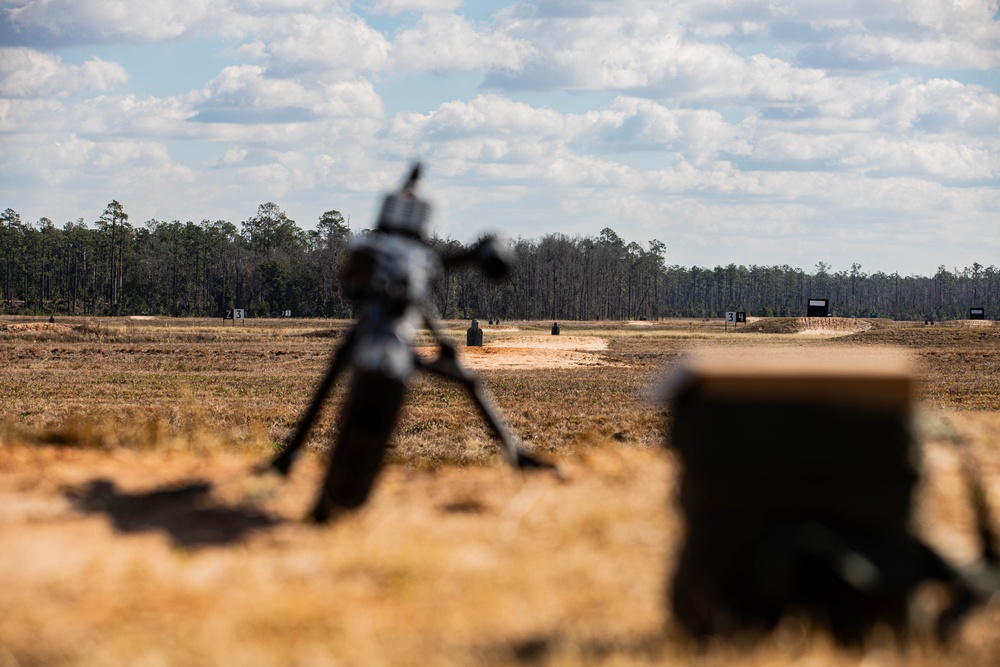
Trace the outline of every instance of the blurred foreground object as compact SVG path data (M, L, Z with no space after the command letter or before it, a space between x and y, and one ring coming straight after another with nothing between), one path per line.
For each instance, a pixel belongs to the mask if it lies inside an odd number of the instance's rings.
M444 267L473 262L488 276L497 280L509 274L509 263L504 246L492 237L484 237L466 253L441 257L427 243L428 204L414 194L421 168L416 164L401 189L386 196L375 231L355 239L343 275L344 288L355 303L359 316L356 324L336 352L294 434L282 452L265 467L287 475L337 377L345 370L353 369L353 379L338 425L337 436L325 481L312 512L313 520L323 523L339 512L360 507L367 499L378 472L404 400L406 387L415 369L459 382L466 390L503 448L508 463L520 468L556 468L527 454L503 425L478 381L458 363L455 348L442 337L434 322L431 301L433 287ZM438 347L438 357L429 362L419 359L413 348L416 331L421 328L429 329Z
M885 625L901 634L910 627L909 601L919 585L935 580L947 588L949 603L937 612L937 631L944 637L957 619L995 590L995 557L985 504L977 508L987 564L976 573L957 571L913 534L911 524L913 490L918 477L916 447L911 433L912 375L907 359L894 350L825 349L730 350L692 356L668 377L661 390L674 413L669 445L679 454L683 467L678 496L687 531L671 586L672 611L681 625L696 636L730 636L773 629L785 614L799 613L846 645L861 643L876 626Z

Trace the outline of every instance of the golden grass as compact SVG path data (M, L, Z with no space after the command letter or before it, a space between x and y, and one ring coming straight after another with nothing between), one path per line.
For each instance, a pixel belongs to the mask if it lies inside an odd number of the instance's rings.
M974 613L953 645L941 648L920 641L901 648L879 635L864 650L844 651L792 621L763 642L693 645L677 634L662 602L682 527L670 501L677 466L662 444L669 414L642 397L683 350L704 346L802 347L821 355L824 345L900 345L912 351L927 375L921 391L926 471L914 522L921 534L955 561L968 560L978 550L953 440L968 443L1000 508L1000 404L997 344L981 330L886 327L831 341L806 336L726 333L719 322L561 323L563 334L607 339L598 367L483 370L480 375L516 432L534 449L560 461L567 478L515 473L499 463L497 450L468 400L452 385L423 377L414 382L386 470L368 506L326 528L301 522L313 498L341 390L322 417L303 461L287 482L251 473L293 426L347 321L248 321L245 327L221 327L221 320L60 320L69 330L10 328L31 320L6 318L0 339L4 362L0 391L0 666L12 665L690 665L993 665L1000 652L1000 610L996 606ZM208 492L146 507L149 493L196 481L208 482ZM545 335L551 322L504 323L504 337ZM445 333L462 342L468 322L449 322Z

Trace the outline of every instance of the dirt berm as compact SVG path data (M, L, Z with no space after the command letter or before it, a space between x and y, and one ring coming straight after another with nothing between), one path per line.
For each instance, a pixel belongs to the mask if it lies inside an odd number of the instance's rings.
M873 325L870 321L853 318L827 317L799 317L797 318L761 318L749 323L745 326L737 328L738 332L751 333L794 334L798 333L819 334L846 334L855 333L872 329Z

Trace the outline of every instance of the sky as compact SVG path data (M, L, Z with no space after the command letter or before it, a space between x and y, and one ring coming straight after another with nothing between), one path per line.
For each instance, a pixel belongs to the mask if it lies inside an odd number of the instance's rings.
M931 275L941 266L1000 265L1000 13L997 0L494 0L156 0L0 0L0 209L13 208L25 222L95 221L112 199L122 203L132 222L226 220L237 224L255 215L260 203L274 202L303 229L312 229L324 211L340 210L355 230L371 227L382 195L399 183L415 158L426 166L421 193L433 203L436 234L468 243L485 231L534 240L551 233L596 237L605 227L645 247L653 239L664 242L668 265L788 265L812 271L819 261L839 270Z

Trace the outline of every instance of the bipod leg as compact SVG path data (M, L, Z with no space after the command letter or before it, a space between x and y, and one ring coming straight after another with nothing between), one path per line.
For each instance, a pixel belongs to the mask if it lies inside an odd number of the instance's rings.
M288 440L284 449L272 460L262 467L262 471L273 470L287 476L304 443L323 404L338 377L346 367L350 355L355 343L355 332L352 328L347 339L335 352L325 375L318 386L308 407L300 419L294 435Z

